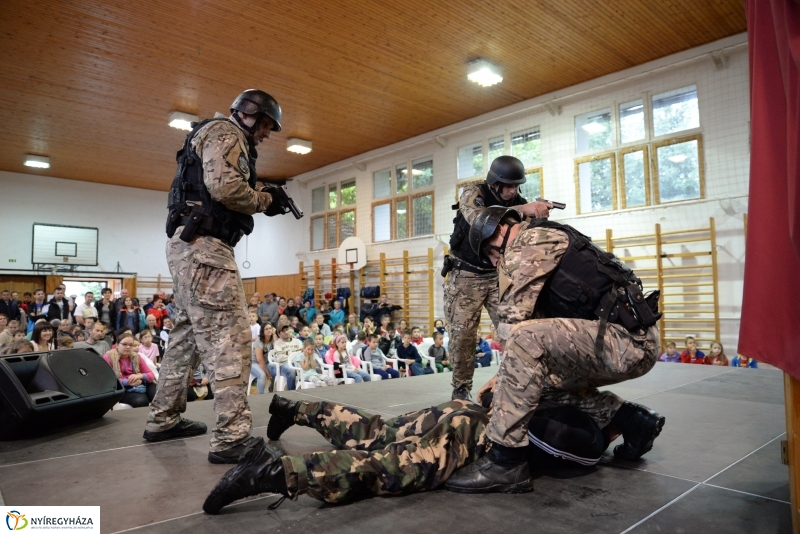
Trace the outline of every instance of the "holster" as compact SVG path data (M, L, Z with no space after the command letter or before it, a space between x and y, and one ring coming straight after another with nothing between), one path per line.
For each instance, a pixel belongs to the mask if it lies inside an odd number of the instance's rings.
M453 270L453 262L452 258L448 255L447 254L444 258L443 267L440 273L442 277L446 277L449 272Z
M202 222L204 217L203 206L198 205L193 207L188 217L188 220L185 224L182 232L179 237L182 240L189 243L196 233Z

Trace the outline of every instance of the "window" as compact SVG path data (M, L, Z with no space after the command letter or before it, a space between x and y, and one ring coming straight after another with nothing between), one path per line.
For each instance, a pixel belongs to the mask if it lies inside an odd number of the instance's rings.
M391 195L391 169L387 168L373 173L373 198L376 199L386 197Z
M619 107L620 133L620 142L623 144L643 140L646 135L645 131L644 110L643 99L638 99L633 101L621 104Z
M521 185L519 189L519 194L529 202L533 202L538 198L543 198L543 175L541 167L536 169L526 169L526 183Z
M388 184L381 192L381 198L389 197L375 202L372 208L373 242L386 241L433 234L433 228L433 165L433 157L426 157L397 164L387 169L373 173L373 183L378 184ZM393 181L394 188L390 187Z
M469 178L484 174L483 165L483 146L482 142L471 144L458 149L457 162L457 175L458 179Z
M536 127L511 134L511 155L521 160L526 168L539 165L541 161L541 148L540 129Z
M630 148L620 152L620 171L622 195L621 198L622 208L645 206L650 204L649 167L648 148L646 146Z
M488 163L489 165L498 157L504 154L505 140L503 135L499 137L493 138L488 140Z
M312 190L312 213L323 213L311 219L311 250L317 250L337 248L345 238L354 235L355 229L356 179L353 178L336 183L321 186Z
M670 202L704 197L704 181L703 176L702 145L700 135L670 140L655 145L655 167L657 179L657 202Z
M576 116L575 120L576 142L576 152L581 153L598 150L604 148L611 147L613 143L613 127L610 107Z
M653 135L655 137L700 127L697 92L696 85L686 87L654 95L652 99Z
M649 206L655 204L705 198L702 134L697 132L700 127L698 97L696 84L617 104L618 118L614 118L611 107L575 116L576 152L596 152L590 156L575 158L576 202L579 213L584 213ZM613 129L619 130L619 149L610 148L615 144ZM512 134L512 153L515 134Z
M578 213L588 213L616 209L615 164L615 153L610 153L576 160L575 165L579 192L577 206Z

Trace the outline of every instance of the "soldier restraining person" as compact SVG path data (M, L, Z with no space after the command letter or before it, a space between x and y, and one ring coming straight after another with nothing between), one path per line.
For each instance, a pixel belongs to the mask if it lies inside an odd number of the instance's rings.
M486 426L490 420L491 392L487 391L480 400L482 406L467 400L455 400L387 420L357 408L326 401L313 402L309 401L295 402L275 395L271 403L267 437L276 441L293 424L312 427L337 448L333 451L290 456L259 438L250 444L236 467L225 474L210 493L203 506L204 511L212 515L236 500L270 491L294 500L303 493L326 502L340 504L375 495L399 495L436 489L444 485L451 474L461 467L479 460L487 451ZM526 459L535 467L566 460L570 465L594 466L615 436L599 428L593 418L578 409L544 401L531 419Z
M601 392L596 388L642 376L654 366L658 356L658 291L644 296L641 283L634 273L611 254L603 251L572 227L543 219L522 222L516 211L501 207L490 207L480 213L471 227L469 240L473 250L487 266L497 266L499 277L498 338L504 346L504 356L497 376L483 388L494 390L491 418L486 431L491 451L476 462L453 474L446 486L449 490L464 492L525 492L533 489L525 452L531 418L543 399L578 408L592 417L599 427L622 433L624 443L614 448L614 456L634 461L650 450L665 421L664 417L644 407L627 402L609 391Z
M251 438L252 416L246 397L251 359L251 335L243 287L232 249L242 237L251 233L254 226L253 214L262 213L271 216L287 213L292 203L281 190L257 184L255 146L281 128L281 108L276 100L263 91L252 89L240 94L232 104L230 117L218 116L194 125L177 157L178 167L170 192L166 253L172 279L177 313L159 374L158 388L150 410L143 438L152 442L206 433L206 424L180 418L186 408L188 380L192 373L192 362L202 361L213 392L216 418L208 458L211 463L236 463Z
M498 205L512 208L521 215L533 217L546 217L549 213L550 204L536 201L529 203L519 193L519 186L526 183L525 167L520 160L511 156L500 156L492 162L484 183L466 186L454 208L458 210L454 222L454 230L451 236L449 256L445 257L442 276L446 276L443 286L446 324L449 335L449 348L453 370L452 380L453 390L452 399L468 399L471 391L475 365L474 358L475 353L474 346L482 309L485 307L493 323L497 325L498 283L497 271L490 265L483 264L471 248L468 239L470 228L476 218L486 207Z

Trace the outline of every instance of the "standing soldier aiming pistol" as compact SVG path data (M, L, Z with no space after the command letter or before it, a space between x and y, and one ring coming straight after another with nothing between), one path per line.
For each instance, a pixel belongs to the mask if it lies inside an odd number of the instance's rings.
M186 407L188 381L193 372L192 364L198 360L204 364L213 393L216 418L208 460L213 463L235 463L251 438L252 416L246 397L251 359L251 332L245 309L245 295L232 249L238 241L253 230L255 212L271 216L291 212L303 216L285 193L257 184L255 165L257 155L255 147L273 132L281 130L281 109L276 100L262 90L243 91L232 103L230 117L218 116L194 125L177 157L178 167L169 195L166 254L172 278L177 313L164 356L155 397L151 404L144 439L158 441L206 433L205 424L180 418Z
M482 309L485 307L493 323L497 325L498 277L496 269L483 263L470 247L468 239L470 228L479 214L488 206L499 206L510 207L521 215L533 217L545 217L549 216L550 203L536 201L529 203L519 194L519 186L526 183L525 168L520 160L511 156L500 156L493 161L484 183L466 186L454 208L458 210L454 223L454 230L450 240L450 255L445 258L442 275L447 277L443 285L445 317L449 334L449 348L453 370L452 384L454 389L452 399L469 399L474 372L474 346Z

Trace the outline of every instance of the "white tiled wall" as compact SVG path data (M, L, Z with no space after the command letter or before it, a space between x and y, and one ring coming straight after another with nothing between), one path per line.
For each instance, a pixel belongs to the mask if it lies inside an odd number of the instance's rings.
M749 93L747 50L743 36L738 37L632 69L628 72L534 99L528 107L523 103L489 114L490 120L475 125L473 120L434 132L447 145L443 147L430 136L391 146L296 178L297 191L306 213L310 215L312 188L356 177L357 182L356 235L366 242L369 259L376 259L382 251L394 258L407 249L412 255L422 254L434 247L436 264L441 265L444 246L451 232L457 183L456 164L457 148L467 144L536 126L541 130L545 198L568 203L567 210L553 213L553 218L572 225L596 239L604 238L606 228L612 228L616 237L651 232L655 223L660 223L665 231L708 226L709 217L716 218L720 282L720 313L722 320L722 339L731 354L735 351L741 305L744 248L742 214L746 213L749 176ZM574 117L580 114L692 84L697 84L705 162L706 197L701 200L599 214L576 215L574 172ZM372 172L425 156L434 156L434 236L371 244ZM310 251L310 217L305 217L299 239L301 251ZM335 250L300 253L304 261L327 260L336 254ZM721 48L728 67L718 70L709 54ZM436 316L442 316L441 278L436 275ZM537 103L551 101L559 111L553 114ZM355 163L366 166L362 172Z

